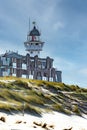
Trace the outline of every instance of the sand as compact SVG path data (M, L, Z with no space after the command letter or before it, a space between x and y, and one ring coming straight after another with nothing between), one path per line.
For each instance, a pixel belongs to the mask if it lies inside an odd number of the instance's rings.
M41 117L38 117L34 115L26 114L25 112L24 116L21 114L15 114L11 115L4 113L1 112L0 115L0 117L5 117L6 122L0 121L0 130L45 130L43 129L50 130L62 130L66 129L67 130L71 128L73 130L87 130L87 115L82 115L85 117L80 117L75 115L69 116L66 115L61 113L56 112L50 113L43 113ZM42 128L44 125L45 123L45 127L43 128Z

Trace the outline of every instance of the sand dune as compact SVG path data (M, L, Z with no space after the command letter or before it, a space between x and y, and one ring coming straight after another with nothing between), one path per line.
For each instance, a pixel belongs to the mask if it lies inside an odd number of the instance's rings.
M44 129L49 130L87 130L87 115L84 115L84 119L83 117L76 116L74 115L72 116L68 116L61 113L55 112L51 113L44 113L43 112L42 117L37 117L33 115L25 114L23 117L21 114L17 114L9 115L5 113L0 113L0 118L3 117L5 118L5 122L4 123L1 119L0 122L0 130L46 130Z

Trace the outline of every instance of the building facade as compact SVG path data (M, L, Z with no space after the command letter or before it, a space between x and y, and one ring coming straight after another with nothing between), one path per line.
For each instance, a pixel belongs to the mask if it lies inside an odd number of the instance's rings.
M36 29L36 25L34 23L33 29L28 33L26 42L24 42L24 45L26 49L27 52L28 50L28 52L25 56L23 55L18 54L17 52L13 52L11 51L7 52L4 54L0 55L0 76L13 76L26 78L30 79L34 79L50 81L55 82L62 82L62 78L61 74L62 72L53 67L53 59L49 57L45 58L40 58L39 55L41 50L42 52L42 49L44 44L45 43L41 41L40 36L41 35L37 28Z

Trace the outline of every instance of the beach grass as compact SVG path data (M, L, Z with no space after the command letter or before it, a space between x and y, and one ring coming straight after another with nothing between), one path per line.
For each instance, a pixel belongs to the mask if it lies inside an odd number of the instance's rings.
M80 115L83 113L81 112L86 113L86 112L83 106L81 109L81 105L86 106L87 104L87 89L83 88L78 87L80 86L74 85L67 85L63 83L50 82L46 81L38 80L32 80L19 78L11 77L1 77L0 80L0 110L13 111L21 112L24 110L28 112L33 113L41 114L41 112L49 111L49 112L54 110L55 111L61 112L67 114L75 114Z

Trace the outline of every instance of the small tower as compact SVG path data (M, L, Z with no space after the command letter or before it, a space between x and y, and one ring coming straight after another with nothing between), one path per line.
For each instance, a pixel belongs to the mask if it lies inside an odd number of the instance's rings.
M33 22L33 28L29 33L27 36L27 41L25 42L24 43L26 50L26 52L27 50L31 57L32 56L39 55L40 53L41 50L42 52L42 48L44 44L45 43L40 40L40 35L41 35L39 31L36 27L35 22Z

